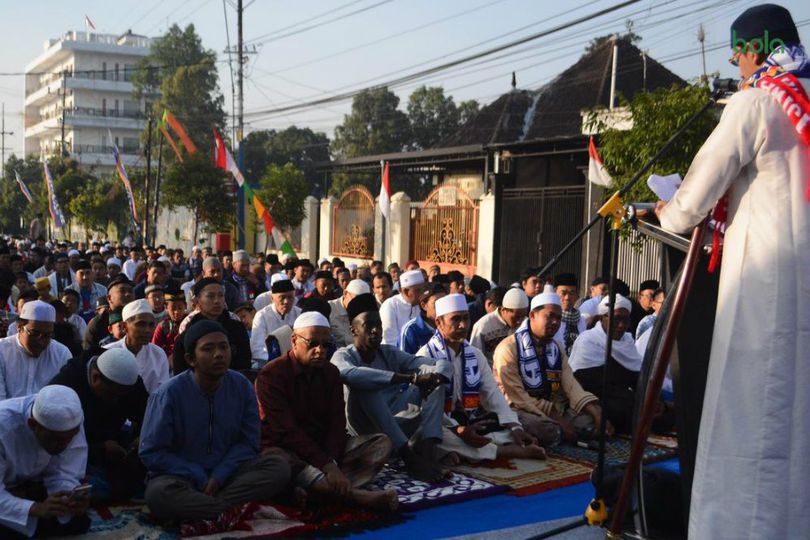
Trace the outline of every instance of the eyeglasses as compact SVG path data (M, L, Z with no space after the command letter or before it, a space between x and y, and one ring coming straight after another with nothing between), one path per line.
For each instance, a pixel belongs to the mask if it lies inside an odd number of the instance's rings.
M739 52L735 52L729 59L729 63L734 66L737 67L739 66L739 57L741 53Z
M320 347L326 350L332 343L331 339L329 340L320 341L308 339L304 337L299 334L294 334L306 343L308 349L314 349Z
M43 340L52 338L53 332L44 332L36 330L32 330L27 327L23 327L23 329L28 336L35 339L39 339Z

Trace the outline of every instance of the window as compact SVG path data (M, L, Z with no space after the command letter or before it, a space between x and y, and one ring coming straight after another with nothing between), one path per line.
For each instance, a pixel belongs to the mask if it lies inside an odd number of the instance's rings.
M102 116L106 116L106 110L107 106L106 99L102 99L102 103L101 110Z
M115 69L114 80L117 81L119 80L119 64L117 63L115 63Z
M119 100L116 99L115 102L115 108L113 114L113 116L119 116Z
M107 78L107 66L106 62L102 62L102 69L101 78L104 80L108 79Z

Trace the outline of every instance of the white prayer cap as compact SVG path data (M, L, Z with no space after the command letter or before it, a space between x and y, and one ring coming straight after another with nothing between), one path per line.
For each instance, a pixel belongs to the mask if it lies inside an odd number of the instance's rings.
M347 266L347 268L351 271L355 271L358 269L358 265L354 263L349 263Z
M39 300L24 303L20 311L19 318L30 321L33 321L49 323L54 323L56 314L54 307L47 303Z
M138 299L126 304L122 311L122 320L125 322L138 315L146 313L154 315L153 314L152 308L146 299Z
M421 270L413 270L402 273L399 280L401 288L406 288L416 286L424 283L424 276Z
M319 266L325 263L328 263L329 261L330 260L325 257L323 257L318 260L318 266Z
M49 385L43 387L36 395L32 410L32 417L44 428L52 431L61 432L69 431L79 426L83 420L83 413L79 397L73 389L60 385Z
M139 375L137 362L135 356L128 350L124 348L113 348L107 350L96 359L96 365L101 373L108 379L115 383L125 386L131 386L136 383Z
M233 252L233 256L232 259L234 262L239 261L243 261L250 262L250 257L247 251L243 250L238 250Z
M285 280L289 280L289 278L286 274L282 273L276 273L271 276L271 286L276 283L276 282Z
M45 247L49 250L53 249L53 243L49 242L46 242Z
M502 303L502 307L509 309L519 309L528 308L529 304L529 299L523 290L519 288L511 288L504 295Z
M440 317L446 314L455 312L468 311L468 307L466 297L461 294L449 294L435 301L436 317Z
M105 245L100 248L100 253L102 254L106 253L110 251L110 248L106 245Z
M110 257L107 261L107 266L117 266L121 268L122 264L121 260L116 257Z
M81 254L78 250L74 249L70 249L68 253L68 256L71 257L75 256L76 257L80 257L81 255Z
M615 297L614 309L625 309L628 311L632 311L632 304L628 299L617 293ZM599 304L598 309L598 315L606 315L608 312L609 299L609 295L606 295Z
M293 326L294 330L310 327L318 327L331 328L329 321L324 315L316 311L309 311L301 314L297 317Z
M362 294L366 294L371 292L369 285L364 281L360 279L354 279L348 284L346 290L350 293L356 296Z
M554 305L561 306L560 297L556 293L551 285L545 285L542 293L535 296L531 302L531 311L541 308L545 305L553 304Z

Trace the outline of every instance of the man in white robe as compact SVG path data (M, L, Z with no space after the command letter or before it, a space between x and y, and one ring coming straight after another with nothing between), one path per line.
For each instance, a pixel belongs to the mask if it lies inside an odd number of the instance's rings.
M349 282L341 297L328 302L331 309L329 317L331 329L335 340L335 344L338 348L347 346L353 344L353 337L351 331L351 326L347 312L347 308L350 302L357 296L361 294L366 294L371 292L369 285L366 282L356 279Z
M424 276L420 270L412 270L402 274L400 278L400 293L386 300L380 307L380 316L383 326L383 333L382 344L398 346L402 328L407 322L416 317L419 312L419 303L424 282Z
M23 304L18 320L19 332L15 335L0 339L0 400L34 394L47 384L72 357L69 349L62 344L52 339L55 319L55 308L44 302L36 300Z
M260 368L269 360L266 342L268 335L285 325L291 328L301 311L299 307L295 306L295 289L292 282L288 279L280 279L271 285L272 303L258 311L254 317L250 340L252 357L256 368Z
M793 101L789 117L777 95L769 95L763 87L750 87L731 96L719 123L696 156L674 198L657 209L662 226L669 231L685 234L701 222L724 194L728 193L727 217L717 307L696 460L689 524L690 538L716 540L746 538L807 538L806 503L810 496L810 361L810 211L807 193L810 174L810 158L806 141L810 112ZM795 77L806 95L810 92L810 64L788 11L775 5L751 7L732 24L737 37L748 41L768 30L771 39L777 38L785 44L766 59L746 46L733 52L744 80L754 81L760 66L780 66Z

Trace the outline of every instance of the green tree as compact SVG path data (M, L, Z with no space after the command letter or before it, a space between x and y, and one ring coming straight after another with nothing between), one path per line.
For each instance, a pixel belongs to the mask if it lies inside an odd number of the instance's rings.
M256 190L256 194L265 206L277 225L288 233L302 222L305 216L304 200L309 194L309 189L303 172L291 163L280 166L271 162L260 180L260 188Z
M340 159L383 153L403 151L409 144L411 139L407 114L397 109L400 99L386 87L382 87L365 91L354 97L351 113L345 116L343 123L335 128L335 138L331 147L333 155Z
M480 104L475 100L465 100L458 104L459 124L460 126L465 124L477 115L480 109Z
M410 95L407 108L414 149L421 149L431 148L457 130L459 125L459 112L451 96L445 96L442 88L421 86Z
M30 155L23 159L11 154L4 165L4 177L0 185L0 229L7 233L16 234L25 233L31 220L38 215L47 216L47 201L43 179L43 169L42 164L36 156ZM32 195L33 203L29 203L22 193L16 181L15 171L19 173L21 178L28 188Z
M224 99L219 90L215 51L204 48L193 24L182 29L174 23L165 34L154 41L148 56L142 60L133 78L134 94L137 99L145 98L148 102L156 98L151 105L152 113L157 121L162 117L164 110L170 110L183 125L189 136L201 152L206 153L213 147L212 127L222 132L225 124ZM152 137L160 136L158 131Z
M170 209L186 206L194 216L194 233L193 242L196 243L200 224L204 224L208 232L227 228L234 213L234 203L223 171L212 164L209 158L198 153L170 166L167 170L161 186L161 203Z
M108 176L86 184L78 195L67 201L67 208L77 222L81 224L89 232L98 232L105 235L113 223L119 230L123 228L132 227L129 207L125 191L120 181L117 177Z
M688 86L684 88L658 89L653 92L639 92L628 105L632 115L633 125L629 130L606 129L599 134L600 154L613 180L612 189L622 188L647 161L653 157L680 126L710 99L709 92L703 86ZM717 123L717 115L707 112L694 123L671 149L652 169L650 173L665 175L674 173L685 174L695 155ZM625 200L643 202L657 199L642 179L625 195ZM598 125L595 121L596 115L592 112L591 123Z

